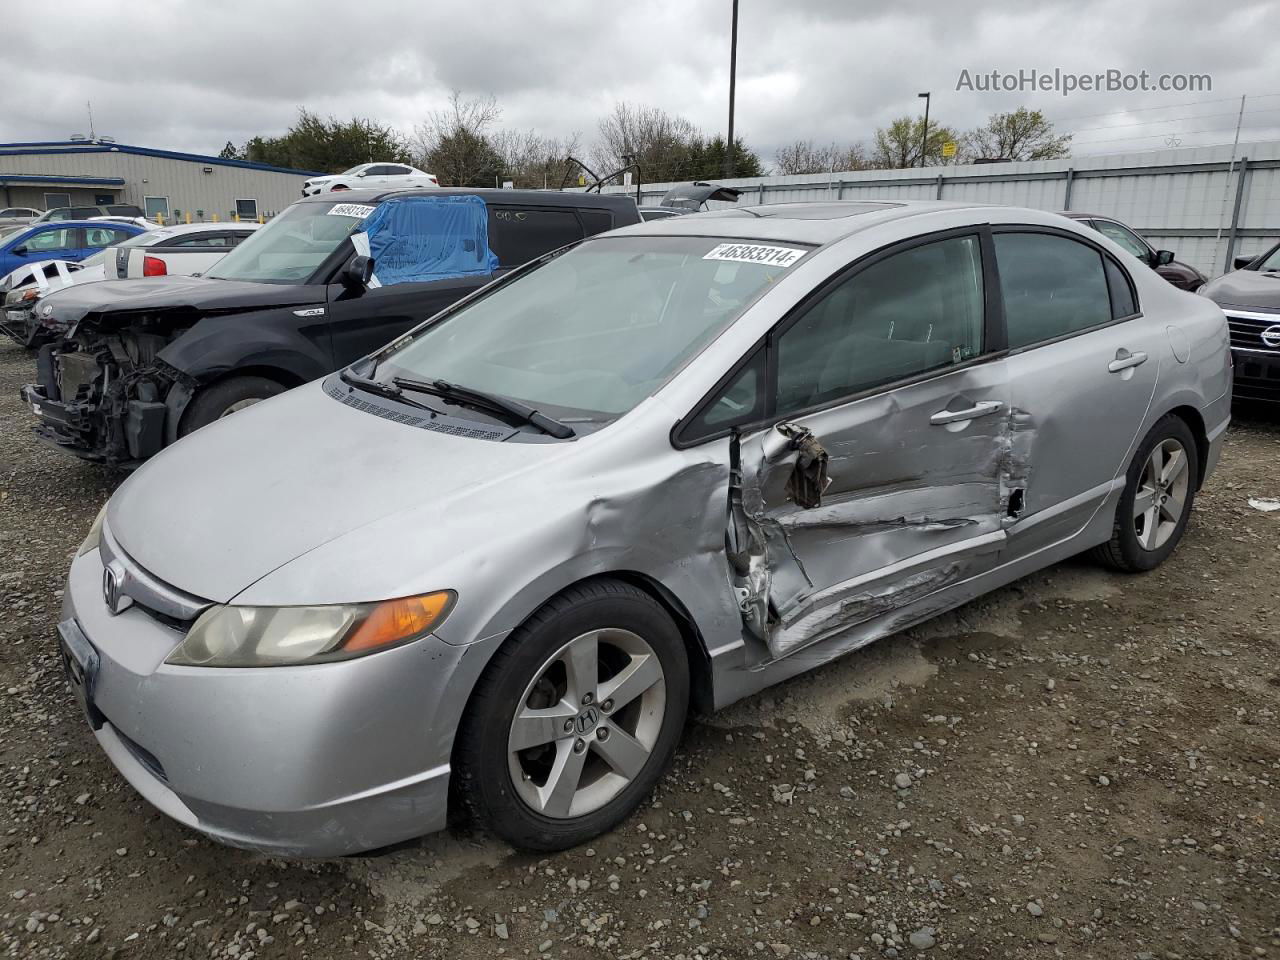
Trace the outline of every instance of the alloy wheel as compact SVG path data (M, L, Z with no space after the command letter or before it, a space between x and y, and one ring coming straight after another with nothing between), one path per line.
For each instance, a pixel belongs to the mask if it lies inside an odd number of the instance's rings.
M1140 485L1134 497L1133 521L1138 543L1144 550L1153 551L1162 547L1174 533L1184 513L1189 485L1188 453L1182 443L1175 438L1167 438L1156 445L1150 454L1141 474Z
M245 398L229 405L219 414L218 419L224 418L260 402L264 398Z
M666 712L666 684L661 662L650 644L633 632L613 628L594 630L574 638L550 656L535 673L518 703L508 735L508 768L517 796L535 812L556 819L569 819L596 811L614 799L642 772L658 739Z

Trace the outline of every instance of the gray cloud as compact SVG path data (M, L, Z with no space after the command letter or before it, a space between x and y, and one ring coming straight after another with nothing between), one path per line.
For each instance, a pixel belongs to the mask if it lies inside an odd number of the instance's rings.
M723 130L726 112L729 0L666 0L608 8L586 0L449 5L392 0L267 3L230 0L152 4L101 0L60 5L56 25L38 8L7 11L6 46L28 52L4 64L0 141L58 139L86 130L85 101L92 100L97 130L126 142L203 152L288 128L300 106L340 116L367 115L408 132L452 90L498 96L506 125L592 138L597 121L618 99L650 104L683 114L707 131ZM1023 105L1043 108L1066 131L1076 130L1080 153L1163 148L1165 135L1176 134L1187 144L1229 141L1238 95L1253 94L1244 139L1280 137L1280 55L1275 51L1275 0L1247 0L1211 10L1200 0L1167 0L1155 6L1124 0L1003 0L939 3L929 0L800 0L787 4L741 0L737 127L767 162L777 146L800 137L843 143L863 141L893 117L919 110L918 91L932 91L932 117L960 128L975 126L991 112ZM980 93L955 90L959 72L1054 68L1083 73L1114 70L1213 74L1209 93Z

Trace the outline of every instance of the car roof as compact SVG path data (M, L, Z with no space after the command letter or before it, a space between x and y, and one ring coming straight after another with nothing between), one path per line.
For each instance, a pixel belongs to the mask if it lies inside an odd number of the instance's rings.
M126 221L114 220L100 220L58 220L33 223L22 229L40 230L73 227L100 228L125 228L145 232L142 227Z
M255 222L237 222L233 221L207 222L168 224L155 228L151 232L180 233L193 233L210 231L245 230L255 230L261 225Z
M1006 211L1010 208L988 204L940 201L871 202L867 201L817 201L728 208L653 220L613 231L610 235L629 235L633 234L699 236L785 241L822 245L889 222L934 213L964 210L981 211L984 217L997 210ZM1044 217L1044 212L1027 210L1028 214Z
M426 189L385 189L367 188L317 194L297 201L302 203L329 202L377 203L395 197L470 195L479 196L488 203L516 203L532 206L565 207L584 207L610 209L635 209L634 199L630 195L589 193L548 190L512 190L492 188L441 187Z
M1123 224L1125 222L1112 215L1093 213L1078 211L1059 211L1059 215L1072 219L1078 220L1083 219L1101 219Z

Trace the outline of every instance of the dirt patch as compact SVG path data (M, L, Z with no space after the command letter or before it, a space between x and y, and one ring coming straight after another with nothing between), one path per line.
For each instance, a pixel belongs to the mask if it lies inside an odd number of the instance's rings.
M588 847L541 859L516 853L489 839L455 831L373 857L313 863L286 862L222 848L157 815L115 774L92 740L62 682L50 640L68 558L119 477L37 445L15 393L34 367L28 354L0 346L0 798L0 955L30 957L449 958L905 958L929 952L977 957L1203 958L1280 956L1280 750L1276 583L1280 575L1280 516L1249 508L1249 496L1279 496L1280 428L1263 418L1236 423L1220 469L1200 498L1188 537L1168 565L1144 577L1120 577L1074 560L705 719L691 721L675 765L650 802L618 830Z

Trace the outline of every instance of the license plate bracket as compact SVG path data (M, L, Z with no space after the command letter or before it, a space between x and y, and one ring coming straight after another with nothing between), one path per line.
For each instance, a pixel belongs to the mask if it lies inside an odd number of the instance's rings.
M90 725L95 730L101 727L105 719L95 706L93 700L94 686L100 666L100 659L98 653L73 618L58 624L59 648L66 678Z

